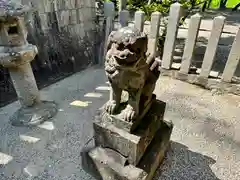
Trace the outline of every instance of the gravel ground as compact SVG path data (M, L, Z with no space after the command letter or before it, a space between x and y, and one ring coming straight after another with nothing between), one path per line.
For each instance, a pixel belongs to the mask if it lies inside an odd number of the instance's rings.
M109 92L106 82L106 78L103 70L95 67L76 74L42 90L41 93L43 99L48 99L55 100L59 106L59 112L55 118L41 126L34 128L22 128L12 127L8 121L9 116L19 107L18 101L0 109L0 180L54 180L73 180L77 179L86 180L94 180L90 176L83 171L81 167L81 158L80 153L82 148L91 140L92 134L92 123L96 110L100 107L107 101ZM161 179L172 180L192 180L196 179L213 180L219 179L223 180L238 180L240 176L240 160L240 123L238 123L240 106L240 97L230 95L214 96L211 92L183 82L165 77L161 77L156 88L156 93L158 98L167 102L166 119L172 120L175 126L173 132L171 146L162 165L157 174L155 180Z
M240 97L232 95L215 96L211 92L189 84L176 80L170 79L167 77L162 77L158 83L156 89L156 93L159 99L167 102L167 107L166 118L173 121L174 125L175 125L171 139L172 140L171 147L162 166L156 179L176 180L219 180L238 180L240 177L240 125L239 121L240 117L239 113L240 107Z

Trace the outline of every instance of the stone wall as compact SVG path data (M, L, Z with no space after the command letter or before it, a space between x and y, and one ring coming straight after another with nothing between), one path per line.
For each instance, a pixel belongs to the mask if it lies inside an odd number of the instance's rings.
M94 41L96 33L96 25L95 0L37 0L39 1L31 0L22 0L22 3L29 5L33 7L35 11L28 18L30 19L29 30L29 39L39 46L40 51L50 51L45 48L46 44L51 51L57 52L57 56L61 58L64 62L70 59L75 59L77 64L77 59L81 58L81 63L86 64L92 63L96 61L95 57L93 56L94 52ZM41 59L49 59L50 61L55 58L48 57L48 58L45 57ZM56 57L56 54L51 55Z

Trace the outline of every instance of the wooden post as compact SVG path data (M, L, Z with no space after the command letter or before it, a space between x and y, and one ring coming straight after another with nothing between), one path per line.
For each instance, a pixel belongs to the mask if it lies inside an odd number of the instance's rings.
M179 3L173 3L170 8L170 12L168 21L167 32L164 47L163 57L162 62L162 67L166 69L170 69L172 63L172 59L175 46L175 41L177 36L177 32L180 18L181 10L181 4Z
M137 11L135 14L135 27L142 32L143 32L144 26L144 17L145 13L142 11Z
M201 16L198 14L196 14L191 17L189 26L188 31L188 36L186 40L183 56L182 61L180 72L186 74L190 71L189 70L191 64L193 53L195 46L199 30L201 20Z
M223 27L224 27L225 17L221 16L219 16L214 18L212 30L211 35L209 39L206 51L204 56L203 63L201 69L200 77L203 78L208 78L209 75L212 67L216 52L218 45L219 39L220 39Z
M239 50L240 44L240 27L233 43L226 65L222 76L222 80L226 82L231 82L232 78L233 77L239 63L240 57L240 48Z

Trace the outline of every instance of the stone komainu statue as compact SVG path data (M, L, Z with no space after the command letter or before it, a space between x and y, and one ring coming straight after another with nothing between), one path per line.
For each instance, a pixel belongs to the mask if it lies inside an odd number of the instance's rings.
M151 56L147 56L147 49L148 39L146 35L134 27L125 27L113 32L109 35L107 46L107 51L105 63L105 70L110 83L112 88L112 91L110 95L110 99L105 105L105 110L110 114L116 114L120 107L122 91L128 92L128 99L127 104L124 109L120 113L120 117L127 121L134 121L143 112L141 112L149 102L151 102L155 85L160 73L158 70L158 66L154 66L154 68L146 62L155 62Z

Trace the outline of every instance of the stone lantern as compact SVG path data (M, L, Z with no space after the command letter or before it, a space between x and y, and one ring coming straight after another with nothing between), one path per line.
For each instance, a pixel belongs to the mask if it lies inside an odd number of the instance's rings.
M41 101L39 91L32 70L30 62L34 59L38 51L36 46L28 43L27 40L27 33L25 25L24 17L30 10L30 8L17 3L10 0L0 0L0 63L3 67L8 68L11 78L19 99L21 107L10 119L12 125L19 126L26 126L37 125L50 118L54 116L57 112L57 108L54 102Z

